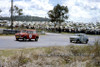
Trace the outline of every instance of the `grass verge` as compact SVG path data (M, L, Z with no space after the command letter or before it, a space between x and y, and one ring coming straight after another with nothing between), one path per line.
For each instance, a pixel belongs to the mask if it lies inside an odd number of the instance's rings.
M17 49L1 50L0 51L0 65L4 67L21 67L19 66L26 67L49 67L47 66L52 67L100 67L100 45L98 41L96 41L94 45L84 45L78 46L70 45L62 47L63 46L51 47L45 47L31 48Z

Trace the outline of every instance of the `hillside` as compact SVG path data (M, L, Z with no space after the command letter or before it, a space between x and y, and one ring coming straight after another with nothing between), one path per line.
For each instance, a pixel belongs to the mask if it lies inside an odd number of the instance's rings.
M44 18L35 16L15 16L12 18L16 21L49 21L49 19L48 18ZM10 20L10 17L0 17L0 20Z

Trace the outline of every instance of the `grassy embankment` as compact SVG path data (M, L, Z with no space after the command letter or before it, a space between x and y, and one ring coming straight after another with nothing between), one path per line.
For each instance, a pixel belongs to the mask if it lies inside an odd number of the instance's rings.
M0 50L0 65L8 67L21 67L19 66L26 67L48 67L46 66L53 67L100 67L100 44L97 42L99 41L95 42L95 44L91 46L92 45L85 45L77 46L71 45L63 47L60 46L56 47L41 47L35 48L15 49L4 50Z

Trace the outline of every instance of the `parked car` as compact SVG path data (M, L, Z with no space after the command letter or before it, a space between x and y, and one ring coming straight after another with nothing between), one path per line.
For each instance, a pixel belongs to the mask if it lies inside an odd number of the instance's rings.
M76 35L70 37L70 42L83 43L88 43L89 39L88 38L85 34L80 34L82 33L78 34L74 34Z
M15 37L17 41L21 39L24 41L28 39L29 40L35 39L35 41L38 41L39 36L36 31L36 30L27 29L25 30L20 31L20 33L16 33L15 36Z

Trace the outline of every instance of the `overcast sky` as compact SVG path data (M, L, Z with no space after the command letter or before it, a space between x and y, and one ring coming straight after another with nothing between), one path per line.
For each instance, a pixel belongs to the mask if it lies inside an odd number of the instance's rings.
M17 5L18 7L23 9L23 11L24 15L28 15L35 16L46 17L44 16L48 17L47 12L52 9L53 9L54 6L58 4L66 6L68 6L69 12L69 19L67 20L78 22L93 22L100 21L100 0L14 0L14 5ZM12 0L0 0L0 8L2 11L2 13L0 13L1 16L10 16L9 12L10 6L10 1Z

